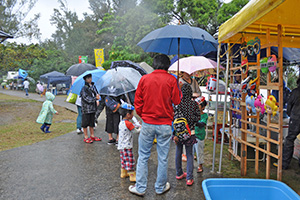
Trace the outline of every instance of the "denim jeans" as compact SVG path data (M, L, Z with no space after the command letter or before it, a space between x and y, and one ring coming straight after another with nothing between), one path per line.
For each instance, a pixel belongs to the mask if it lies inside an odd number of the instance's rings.
M158 160L157 177L156 181L155 186L156 193L162 193L165 187L167 181L168 159L169 150L170 146L171 134L171 125L156 125L148 124L143 122L138 142L139 143L138 152L139 157L138 158L136 174L136 187L137 191L141 193L145 192L147 187L148 167L148 160L150 156L154 138L156 137L157 141L157 156Z
M204 163L204 149L205 143L204 145L204 140L201 140L197 138L197 143L193 145L193 155L194 155L196 151L197 158L197 161L198 165L199 167L199 165Z
M187 175L186 179L189 180L193 179L193 167L194 169L193 160L193 153L192 155L193 150L193 146L187 146L185 145L187 160ZM183 145L181 144L177 144L176 147L176 155L175 159L176 171L176 176L180 176L183 174L182 165L182 155Z
M25 88L26 96L28 96L28 88Z
M77 129L81 129L82 119L82 111L81 106L79 106L77 105L78 114L77 119Z

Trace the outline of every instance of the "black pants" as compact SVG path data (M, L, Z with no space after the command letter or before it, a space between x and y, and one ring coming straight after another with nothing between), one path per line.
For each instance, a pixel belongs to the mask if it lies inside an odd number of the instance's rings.
M290 164L294 151L294 142L300 132L300 120L290 119L289 125L288 134L285 139L283 146L283 160L282 167L283 169L287 169ZM300 161L299 159L299 163L300 165Z

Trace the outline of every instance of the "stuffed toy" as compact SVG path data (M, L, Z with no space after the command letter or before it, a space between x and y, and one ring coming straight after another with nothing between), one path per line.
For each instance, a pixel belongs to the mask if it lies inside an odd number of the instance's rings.
M263 114L265 113L265 106L262 99L261 95L258 95L254 102L254 105L258 114L260 111L262 115Z
M276 99L273 95L269 95L268 98L265 103L265 109L268 114L272 114L274 116L276 115L278 108L276 104L277 103Z

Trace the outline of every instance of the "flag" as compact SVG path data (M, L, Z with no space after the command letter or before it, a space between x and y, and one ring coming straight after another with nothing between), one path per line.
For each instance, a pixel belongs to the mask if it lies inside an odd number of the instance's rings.
M88 56L79 56L79 63L88 63Z
M97 68L102 66L102 65L104 62L104 49L94 49L95 56L95 60L96 66Z

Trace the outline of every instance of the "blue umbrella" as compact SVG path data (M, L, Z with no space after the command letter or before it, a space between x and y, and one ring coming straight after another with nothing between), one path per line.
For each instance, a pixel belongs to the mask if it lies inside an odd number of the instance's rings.
M169 25L162 28L157 29L151 32L142 39L137 45L141 47L146 52L151 52L162 53L167 55L184 54L190 54L198 56L206 54L209 52L217 50L217 41L209 33L202 29L197 27L193 27L186 25Z
M206 54L212 51L216 51L218 43L209 33L202 29L197 27L193 27L186 25L167 25L167 26L155 30L151 32L142 39L137 45L141 47L146 52L151 52L162 53L168 55L173 55L178 54L178 59L180 54L190 54L198 56ZM179 72L179 63L178 61L177 71Z
M92 76L92 82L96 83L106 72L106 71L98 69L94 70L90 70L85 72L79 76L77 77L72 86L70 90L70 92L75 94L79 95L83 86L84 86L85 82L83 78L85 76L89 74L93 75ZM97 88L97 85L96 86Z

